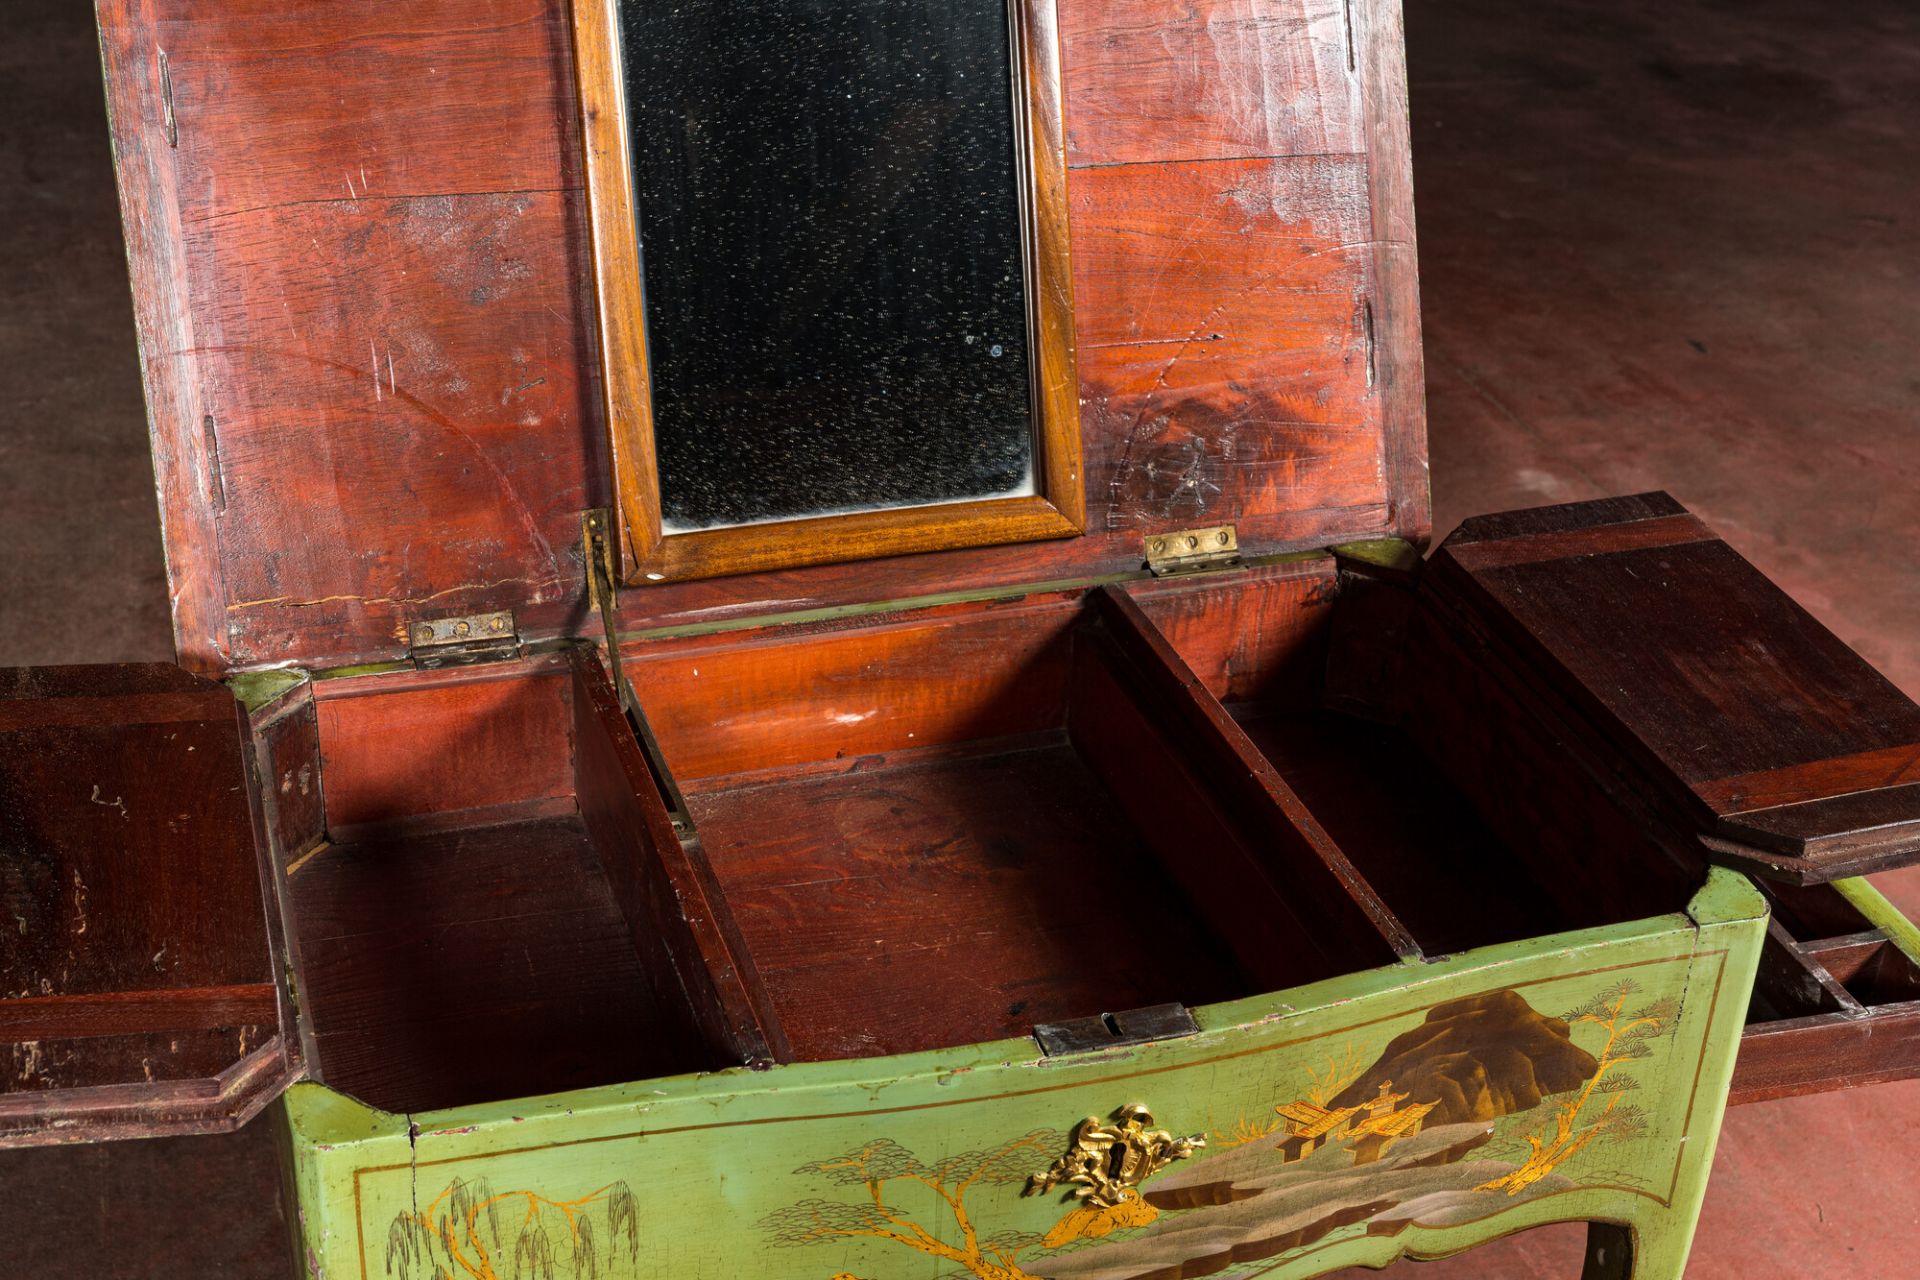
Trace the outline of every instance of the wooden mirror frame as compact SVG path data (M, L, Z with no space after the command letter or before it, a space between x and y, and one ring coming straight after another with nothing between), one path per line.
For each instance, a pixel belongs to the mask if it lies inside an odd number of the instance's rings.
M623 579L630 584L704 578L944 549L1068 537L1084 532L1085 501L1074 347L1063 112L1057 22L1053 0L1009 0L1015 95L1015 145L1031 362L1035 490L1032 495L896 508L666 534L662 526L640 261L615 0L573 0L573 16L604 397L611 448Z

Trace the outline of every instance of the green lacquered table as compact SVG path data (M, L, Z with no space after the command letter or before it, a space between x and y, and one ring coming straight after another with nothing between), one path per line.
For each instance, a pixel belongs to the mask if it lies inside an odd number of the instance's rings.
M949 1274L992 1280L1198 1276L1310 1277L1348 1266L1450 1254L1530 1226L1574 1220L1596 1223L1589 1275L1679 1277L1704 1191L1766 920L1765 902L1741 874L1715 868L1685 914L1533 939L1194 1011L1198 1034L1119 1050L1037 1059L1031 1039L885 1059L731 1070L402 1118L375 1112L313 1083L288 1094L302 1244L311 1275L348 1280L576 1275L907 1280Z

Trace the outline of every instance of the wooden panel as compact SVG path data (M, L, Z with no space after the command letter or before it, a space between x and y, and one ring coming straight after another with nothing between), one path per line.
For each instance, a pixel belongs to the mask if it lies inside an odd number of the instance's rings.
M577 803L658 1003L667 1008L679 1000L689 1011L689 1029L715 1061L754 1062L789 1058L791 1053L737 925L697 844L683 848L638 740L616 698L612 684L596 652L583 648L572 651L574 767Z
M1326 911L1313 892L1316 876L1300 873L1292 858L1310 853L1311 839L1294 834L1277 805L1255 805L1259 815L1251 822L1211 789L1202 756L1154 723L1127 686L1126 665L1104 655L1112 646L1083 642L1077 651L1069 734L1077 752L1110 791L1123 812L1155 848L1168 876L1180 885L1202 913L1210 930L1232 950L1241 968L1261 990L1279 990L1394 962L1394 949L1348 902ZM1322 872L1318 882L1339 893L1330 876Z
M1197 1004L1248 993L1229 955L1186 905L1093 776L1057 735L1049 743L1023 750L956 756L937 752L917 766L912 752L854 773L800 777L689 797L689 802L799 1060L877 1056L1026 1034L1034 1024L1171 1001ZM1154 911L1153 942L1147 946L1090 904L1116 892Z
M1750 1025L1743 1035L1729 1097L1730 1106L1920 1076L1920 1000L1882 1009L1867 1017L1840 1012Z
M1553 897L1565 918L1582 923L1618 922L1680 910L1704 877L1705 867L1691 841L1661 823L1647 801L1613 773L1594 765L1596 748L1578 722L1568 720L1557 705L1489 659L1455 620L1429 607L1416 611L1411 621L1407 660L1401 681L1401 725L1419 749L1423 767L1437 769L1466 795L1504 844L1527 862L1534 879Z
M1911 862L1920 849L1920 708L1667 495L1654 494L1467 521L1434 558L1433 589L1456 596L1548 679L1687 811L1719 858L1763 873L1811 882Z
M148 385L175 575L196 587L176 622L181 656L196 667L395 654L405 618L513 607L527 629L564 629L575 614L582 583L567 550L578 538L578 510L605 502L605 453L596 411L568 29L559 0L418 0L414 3L228 4L194 0L101 0L128 226L168 246L164 273L136 260ZM164 49L177 145L170 144L155 69Z
M1073 175L1075 282L1087 435L1100 443L1089 451L1089 492L1107 496L1101 528L1149 530L1234 522L1265 540L1296 544L1338 527L1387 527L1382 438L1367 428L1371 405L1364 255L1369 221L1366 166L1352 157L1213 162L1091 169ZM1371 514L1333 511L1355 507L1383 508Z
M1081 167L1186 158L1239 158L1362 153L1367 146L1354 26L1345 0L1211 0L1176 6L1161 0L1111 0L1061 4L1064 38L1072 52L1067 68L1072 107L1068 140L1070 160Z
M626 669L674 776L690 792L716 776L822 762L853 762L859 755L1058 727L1064 717L1069 628L1079 613L1076 599L1065 596L854 629L784 630L625 649Z
M0 1002L0 1044L30 1044L36 1041L128 1035L157 1036L173 1032L275 1025L277 989L269 982L207 988L189 988L61 996L19 997Z
M1214 794L1253 833L1267 864L1266 872L1301 903L1329 936L1357 939L1358 955L1366 955L1376 937L1392 955L1418 956L1419 944L1298 796L1215 700L1207 695L1183 660L1127 595L1109 587L1097 596L1102 618L1125 661L1122 678L1167 733L1208 776Z
M325 836L325 818L318 718L310 684L305 683L254 713L251 718L258 783L270 854L281 869Z
M406 618L513 607L527 631L571 631L581 624L577 512L608 502L566 0L412 0L271 4L263 0L98 0L182 659L197 669L291 661L317 667L397 655ZM1177 5L1061 0L1088 536L1061 543L940 554L635 591L626 615L660 624L1106 572L1138 565L1140 531L1233 519L1252 550L1307 546L1390 532L1420 538L1427 524L1397 7L1355 2L1342 22L1332 0ZM158 66L165 49L171 127Z
M1330 559L1262 568L1232 575L1143 580L1118 587L1133 599L1214 697L1223 702L1258 701L1268 709L1303 709L1316 705L1327 656L1327 634L1335 591L1334 562Z
M0 955L0 1040L10 1045L0 1077L0 1146L231 1127L279 1092L294 1068L280 1039L276 978L238 706L225 689L167 665L0 670L0 916L8 922Z
M317 688L327 820L330 831L411 817L492 809L573 794L569 684L565 668L515 666L447 670L397 682L390 677L368 677L322 682Z
M1802 886L1765 880L1772 916L1733 1083L1734 1102L1752 1101L1920 1076L1920 964L1909 955L1913 927L1864 882Z
M574 305L538 261L560 254L573 216L559 195L514 193L271 207L231 217L189 236L209 264L234 255L254 265L239 279L215 278L197 295L198 363L220 449L222 553L226 559L227 635L235 664L285 660L322 631L377 626L390 653L408 619L511 607L525 629L560 626L582 578L566 550L579 539L578 514L599 487L597 454L555 455L547 440L589 431L580 396ZM351 293L351 281L369 277L405 284L389 291Z

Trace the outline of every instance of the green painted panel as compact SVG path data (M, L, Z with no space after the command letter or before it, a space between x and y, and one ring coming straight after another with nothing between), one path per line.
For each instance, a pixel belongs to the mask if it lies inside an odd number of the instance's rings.
M492 1280L520 1273L605 1276L1109 1280L1145 1275L1304 1276L1402 1253L1443 1254L1537 1222L1592 1217L1635 1225L1645 1274L1679 1274L1710 1159L1765 918L1741 878L1716 872L1687 916L1549 937L1197 1011L1200 1034L1150 1045L1044 1060L1027 1039L899 1058L728 1071L413 1117L382 1116L316 1086L298 1086L288 1098L310 1270L330 1280Z

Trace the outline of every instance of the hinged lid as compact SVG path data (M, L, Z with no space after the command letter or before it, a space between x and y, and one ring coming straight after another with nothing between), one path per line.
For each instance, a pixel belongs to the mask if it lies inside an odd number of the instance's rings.
M403 657L411 622L511 610L526 639L589 630L579 513L612 505L569 0L536 0L523 21L476 24L470 5L437 0L387 6L285 7L101 0L103 47L181 660L194 669L337 665ZM1429 521L1399 7L1391 0L1295 8L1269 22L1173 7L1147 15L1094 0L1021 0L1056 58L1066 176L1086 533L1056 541L939 552L636 588L622 602L630 628L1140 569L1144 535L1230 522L1248 555L1389 535L1421 540Z
M1920 861L1920 708L1670 496L1656 493L1470 519L1433 555L1423 589L1482 628L1492 643L1533 668L1589 721L1694 828L1714 860L1805 884Z
M241 711L225 688L171 666L149 665L0 669L0 963L0 1040L9 1050L0 1091L0 1147L231 1128L255 1113L298 1073L298 1051L275 960L274 936L248 790Z

